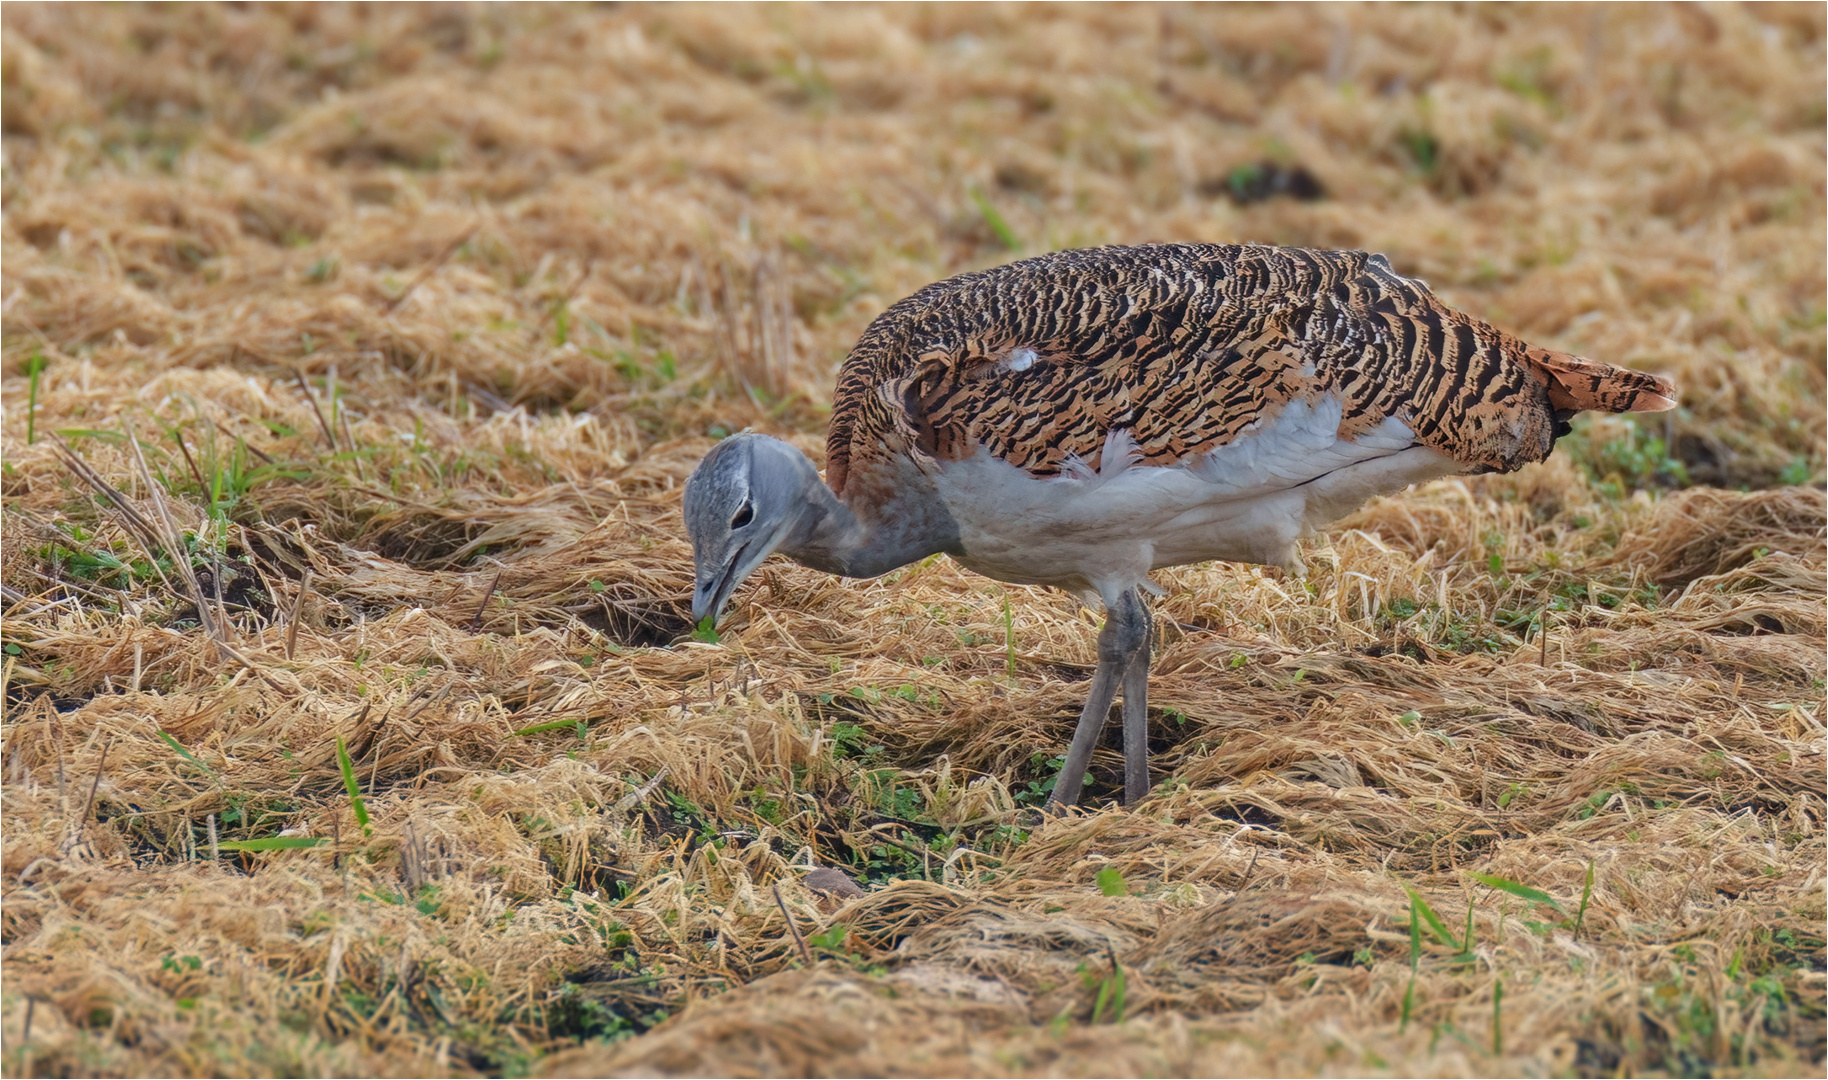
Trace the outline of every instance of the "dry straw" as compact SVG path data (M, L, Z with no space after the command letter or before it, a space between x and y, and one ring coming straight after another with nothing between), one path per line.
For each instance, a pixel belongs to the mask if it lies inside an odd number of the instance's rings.
M562 1075L1812 1074L1823 1069L1824 273L1823 15L1819 5L1720 7L290 7L5 5L4 214L0 725L0 1070L8 1074ZM1067 598L980 580L942 558L850 584L776 561L753 578L715 643L693 637L678 486L715 437L753 425L818 454L835 366L871 316L928 280L1054 247L1165 238L1379 249L1451 300L1542 343L1672 375L1684 398L1667 422L1586 421L1550 463L1514 476L1447 481L1371 505L1307 545L1307 579L1223 564L1165 572L1151 726L1158 792L1132 812L1112 808L1121 758L1099 750L1085 813L1035 821L1094 659L1095 620Z

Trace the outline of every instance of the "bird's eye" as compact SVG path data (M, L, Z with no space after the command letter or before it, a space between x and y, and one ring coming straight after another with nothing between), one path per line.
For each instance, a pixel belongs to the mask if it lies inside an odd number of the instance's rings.
M753 512L751 504L745 502L730 522L730 527L734 529L741 528L748 525L753 519Z

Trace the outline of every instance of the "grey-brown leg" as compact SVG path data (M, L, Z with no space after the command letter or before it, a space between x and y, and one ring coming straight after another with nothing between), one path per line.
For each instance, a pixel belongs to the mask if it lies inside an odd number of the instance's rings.
M1152 650L1152 620L1146 606L1138 597L1137 602L1142 627L1141 640L1131 657L1124 674L1121 692L1125 763L1125 805L1134 804L1146 796L1151 787L1148 761L1147 686Z
M1139 649L1144 653L1142 678L1146 681L1149 617L1134 589L1124 593L1117 604L1107 610L1107 618L1099 638L1099 663L1063 766L1048 803L1048 809L1076 803L1081 795L1086 768L1122 680L1127 683L1126 675L1135 665ZM1147 790L1146 716L1141 747L1143 792ZM1126 736L1126 802L1130 796L1130 742Z

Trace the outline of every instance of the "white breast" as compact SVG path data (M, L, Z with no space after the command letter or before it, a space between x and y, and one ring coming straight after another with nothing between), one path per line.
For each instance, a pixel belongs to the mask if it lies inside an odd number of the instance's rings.
M1353 440L1338 437L1342 405L1330 394L1313 404L1294 402L1254 430L1215 450L1167 468L1136 465L1134 444L1125 432L1112 432L1097 471L1070 461L1059 477L1040 479L981 450L971 458L943 464L932 479L959 528L965 566L988 576L1011 582L1054 585L1082 593L1095 592L1109 604L1126 589L1144 584L1152 568L1216 560L1270 564L1301 571L1294 541L1379 495L1464 469L1456 460L1413 443L1413 431L1393 418Z

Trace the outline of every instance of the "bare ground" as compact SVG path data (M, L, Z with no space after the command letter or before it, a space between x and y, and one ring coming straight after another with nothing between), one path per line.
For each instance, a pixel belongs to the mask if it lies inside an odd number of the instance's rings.
M4 11L3 743L0 753L0 1064L7 1075L1821 1074L1824 1058L1824 31L1821 5L1572 7L163 7L7 4ZM752 425L819 452L833 371L869 317L927 280L1060 246L1173 239L1365 247L1527 339L1672 375L1684 407L1652 422L1585 421L1551 462L1516 475L1439 483L1372 505L1310 544L1305 582L1224 564L1167 572L1152 697L1157 793L1124 811L1116 745L1097 755L1085 813L1035 822L1094 657L1095 620L1065 597L986 582L941 559L848 584L776 560L742 591L720 641L692 640L678 486L715 437Z

